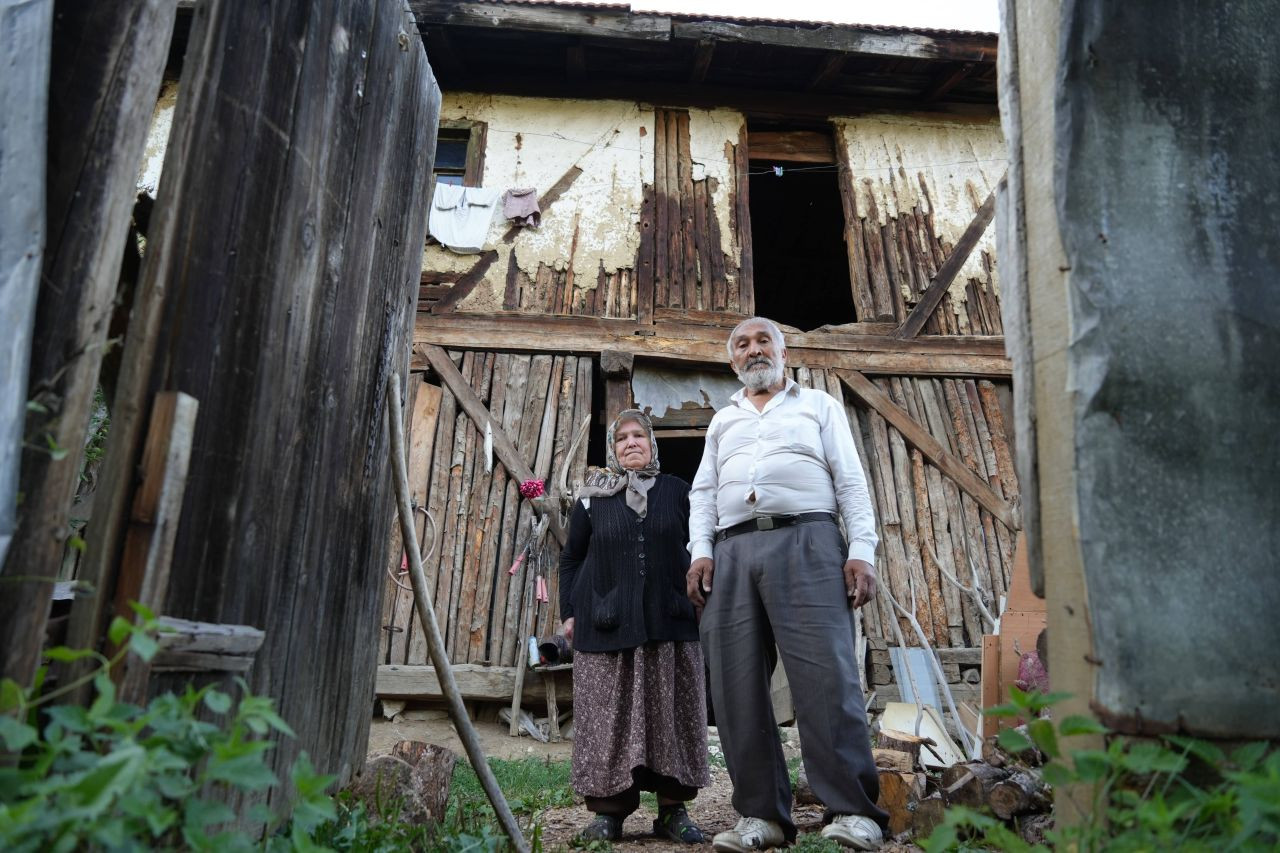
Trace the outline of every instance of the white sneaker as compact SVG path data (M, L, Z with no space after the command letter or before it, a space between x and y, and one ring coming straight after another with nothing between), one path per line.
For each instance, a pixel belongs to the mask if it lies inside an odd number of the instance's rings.
M821 831L821 836L835 841L843 846L862 851L878 850L883 842L883 833L878 824L870 818L857 815L838 815Z
M713 849L722 853L743 853L754 850L763 850L779 846L785 843L785 836L780 825L774 822L752 817L742 817L737 823L734 829L716 834L713 840Z

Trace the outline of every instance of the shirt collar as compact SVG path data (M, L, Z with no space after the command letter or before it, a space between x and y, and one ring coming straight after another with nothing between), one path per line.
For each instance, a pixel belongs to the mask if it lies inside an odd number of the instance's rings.
M786 377L784 380L784 387L781 393L785 395L797 395L800 387L793 379ZM746 388L742 387L729 398L737 405L745 401L746 395Z

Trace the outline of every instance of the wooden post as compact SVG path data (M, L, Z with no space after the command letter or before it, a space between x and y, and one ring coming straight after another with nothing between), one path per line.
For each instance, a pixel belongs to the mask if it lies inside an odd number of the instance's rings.
M28 449L24 452L19 486L23 496L18 524L3 567L4 591L0 596L0 674L28 684L38 663L52 584L62 560L90 410L102 360L135 190L134 183L161 80L176 11L176 0L126 0L108 4L60 4L53 20L49 91L46 208L48 225L31 352L27 397L41 404L42 411L31 411L27 425ZM43 45L49 34L19 29L25 41L12 55L38 66L42 61L28 52ZM83 578L100 586L103 578Z
M198 405L195 399L180 392L160 392L153 405L151 422L142 457L142 480L135 494L115 591L115 612L130 621L135 618L129 604L134 600L157 613L163 607L168 588L172 553L184 496ZM125 659L118 676L120 701L141 705L145 703L150 666L146 662L131 655Z
M621 411L633 407L632 384L632 376L634 365L634 355L612 350L601 352L600 365L602 374L604 378L606 395L604 416L606 425L611 424Z

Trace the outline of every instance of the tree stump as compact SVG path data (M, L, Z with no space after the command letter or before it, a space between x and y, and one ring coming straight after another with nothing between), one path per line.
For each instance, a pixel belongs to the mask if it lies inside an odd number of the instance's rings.
M447 748L414 741L401 741L394 746L391 754L372 759L348 789L363 804L371 822L383 820L396 820L415 825L423 825L440 822L445 815L453 771L457 756Z
M877 768L895 770L902 772L912 772L915 768L912 756L908 753L892 749L877 748L872 749L874 762Z

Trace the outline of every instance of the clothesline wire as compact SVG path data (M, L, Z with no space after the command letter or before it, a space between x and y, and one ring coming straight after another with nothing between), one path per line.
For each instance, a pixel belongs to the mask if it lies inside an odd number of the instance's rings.
M533 136L556 139L567 142L591 146L577 157L572 165L576 165L583 159L597 149L602 150L608 148L642 154L650 152L638 147L626 146L604 141L606 137L615 131L625 118L625 116L607 130L594 142L573 138L558 132L548 133L534 131L489 127L487 132L526 136ZM953 162L912 164L901 164L896 168L909 169L933 169L954 166L1007 162L1007 158L970 158ZM819 171L838 171L840 167L836 163L817 166L805 167L783 167L784 172ZM714 163L724 165L733 165L731 161L721 157L709 156L692 157L694 162L703 164ZM774 173L774 169L770 168L758 171L749 171L748 175L760 175Z

